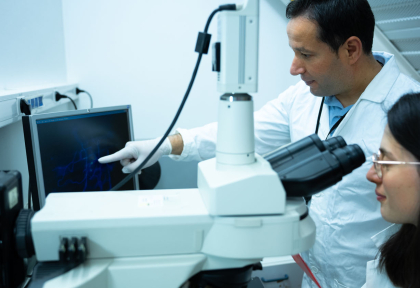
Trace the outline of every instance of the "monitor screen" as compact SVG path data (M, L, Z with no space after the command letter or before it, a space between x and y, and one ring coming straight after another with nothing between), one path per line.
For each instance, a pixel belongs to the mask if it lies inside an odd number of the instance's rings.
M119 162L101 164L97 161L100 157L111 154L123 148L127 142L133 140L130 106L118 106L120 107L101 108L79 111L74 111L26 116L27 120L23 121L25 130L30 131L32 142L30 146L32 153L28 153L28 144L27 151L30 178L36 177L36 188L41 208L48 193L63 192L107 191L121 181L126 175L121 171L122 167ZM119 190L130 190L139 189L135 177L127 183ZM29 159L31 154L34 160L31 166ZM27 131L25 131L25 143L26 141ZM30 184L32 192L34 187Z

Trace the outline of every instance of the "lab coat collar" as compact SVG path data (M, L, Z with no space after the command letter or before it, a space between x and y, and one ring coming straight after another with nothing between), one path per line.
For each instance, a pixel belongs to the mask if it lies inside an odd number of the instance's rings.
M377 248L380 248L391 236L397 232L398 232L401 227L401 225L399 224L393 224L388 227L375 235L371 237L371 239L374 243Z
M384 65L381 70L374 78L367 87L358 100L354 105L354 108L358 106L360 102L365 100L377 103L383 103L385 100L392 87L400 75L400 71L396 63L394 55L384 52L373 52L373 55L376 60L380 62ZM337 128L334 133L334 135L339 135L344 127L354 113L356 109L350 109L347 115L342 122Z
M384 64L381 70L374 78L370 83L362 94L359 100L366 100L378 103L382 103L385 99L388 93L400 74L400 71L397 65L394 55L384 52L373 52L373 55L376 60ZM380 89L377 88L379 85Z

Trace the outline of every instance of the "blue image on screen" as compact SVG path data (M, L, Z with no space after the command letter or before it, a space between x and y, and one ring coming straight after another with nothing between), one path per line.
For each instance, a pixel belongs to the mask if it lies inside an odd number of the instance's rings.
M61 166L56 166L53 170L56 174L57 183L56 186L60 189L65 189L66 186L72 186L76 185L83 188L82 191L104 191L112 188L111 173L115 165L112 163L104 165L99 164L97 160L101 157L109 154L109 150L101 148L101 143L100 139L93 139L92 143L83 140L78 141L80 146L79 150L74 152L71 161ZM79 136L75 133L74 137L78 140ZM55 161L55 157L51 157L51 161ZM67 157L63 157L63 163Z
M109 190L126 176L121 170L120 162L101 164L97 161L100 157L111 154L123 148L130 139L130 135L126 110L121 110L118 114L115 111L49 119L37 121L44 185L46 194L53 192L105 191ZM120 190L134 190L134 180L125 184Z

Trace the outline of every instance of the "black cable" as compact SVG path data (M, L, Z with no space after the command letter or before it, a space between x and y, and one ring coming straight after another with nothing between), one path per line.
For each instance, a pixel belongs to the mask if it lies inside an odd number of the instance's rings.
M31 206L31 199L32 193L30 189L31 185L30 187L30 180L27 182L29 182L28 185L28 209L32 209Z
M75 109L76 111L77 109L77 107L74 100L68 96L65 96L65 98L68 98L72 103Z
M55 92L55 97L57 102L58 101L61 99L65 98L69 99L72 103L76 111L77 109L77 107L73 99L66 95L60 94L59 92Z
M76 95L80 94L81 93L85 93L89 96L91 105L90 109L91 108L93 108L93 99L90 93L85 90L79 89L77 86L76 89Z
M188 97L196 76L201 60L204 51L200 51L197 60L190 82L186 92L180 105L175 116L172 121L172 122L168 128L159 142L140 165L132 172L111 189L109 191L115 191L119 189L139 172L151 158L156 152L168 136L175 124L178 119L181 112ZM219 6L219 8L214 10L210 15L205 25L204 34L207 34L208 28L213 17L217 12L225 10L236 10L236 4L230 4L228 5L223 5Z

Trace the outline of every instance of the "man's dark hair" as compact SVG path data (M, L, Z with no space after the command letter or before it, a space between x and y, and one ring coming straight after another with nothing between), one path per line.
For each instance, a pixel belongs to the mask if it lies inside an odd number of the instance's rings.
M389 239L380 249L380 269L385 269L390 279L396 287L420 287L420 275L419 271L420 263L420 229L412 224L403 224L400 230L392 236ZM388 112L388 126L392 135L398 143L413 155L418 160L420 160L420 93L411 93L403 96L396 102ZM420 214L419 212L417 223L420 224Z
M362 43L364 53L368 55L371 53L374 33L375 19L370 6L367 0L296 0L289 3L286 10L286 18L291 19L301 16L315 22L318 26L318 38L329 46L333 52L337 53L340 46L344 44L347 39L352 36L358 37Z

